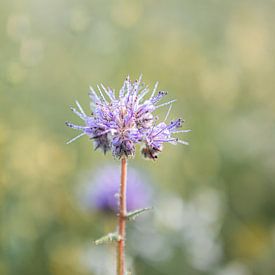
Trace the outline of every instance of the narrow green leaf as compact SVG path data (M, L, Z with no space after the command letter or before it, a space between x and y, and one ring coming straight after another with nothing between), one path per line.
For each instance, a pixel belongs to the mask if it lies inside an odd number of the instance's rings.
M105 244L107 243L116 242L120 240L121 240L120 234L119 236L118 233L114 232L112 233L110 233L94 241L95 245Z
M139 209L129 212L128 213L126 217L129 220L134 220L140 215L147 211L152 210L152 207L149 207L145 208Z

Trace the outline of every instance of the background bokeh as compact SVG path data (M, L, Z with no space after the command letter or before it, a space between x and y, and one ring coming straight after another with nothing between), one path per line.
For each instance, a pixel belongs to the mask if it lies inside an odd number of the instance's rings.
M104 165L117 162L110 156L93 151L90 141L85 137L69 145L64 143L77 133L65 127L64 120L79 122L67 107L78 99L85 110L89 110L88 87L101 82L118 90L128 72L134 80L142 72L144 81L152 86L159 79L161 89L169 91L169 98L178 98L171 113L171 118L181 115L186 119L185 127L193 131L185 136L191 146L167 145L157 162L144 161L139 155L128 164L138 169L155 191L154 210L129 227L129 262L134 274L243 275L275 275L275 153L274 86L275 64L274 1L200 0L95 1L51 0L1 0L0 5L0 258L0 275L62 275L115 274L112 266L114 259L113 247L94 247L91 241L115 228L115 219L110 215L83 208L79 195L87 178Z

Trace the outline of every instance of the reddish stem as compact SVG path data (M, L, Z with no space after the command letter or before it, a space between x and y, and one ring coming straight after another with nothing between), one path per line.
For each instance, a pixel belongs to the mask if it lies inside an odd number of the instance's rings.
M126 226L126 218L127 212L126 199L126 195L127 173L127 162L126 158L122 158L121 161L121 180L120 184L119 205L118 226L118 231L120 238L118 241L117 254L117 275L125 275L125 248Z

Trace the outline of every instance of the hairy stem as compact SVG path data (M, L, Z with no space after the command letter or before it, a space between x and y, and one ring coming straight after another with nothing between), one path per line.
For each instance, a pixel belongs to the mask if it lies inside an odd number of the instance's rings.
M121 180L120 184L119 203L118 224L118 231L120 238L118 241L117 254L117 275L125 275L125 249L126 227L126 216L127 214L126 197L127 173L127 162L126 158L122 158L121 161Z

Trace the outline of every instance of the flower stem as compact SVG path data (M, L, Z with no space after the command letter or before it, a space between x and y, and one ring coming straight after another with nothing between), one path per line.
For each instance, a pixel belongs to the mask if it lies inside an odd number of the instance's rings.
M122 158L121 161L121 179L120 186L119 203L118 224L118 231L120 238L118 241L117 254L117 275L125 275L125 249L126 227L126 218L127 214L126 197L127 174L127 162L126 158Z

